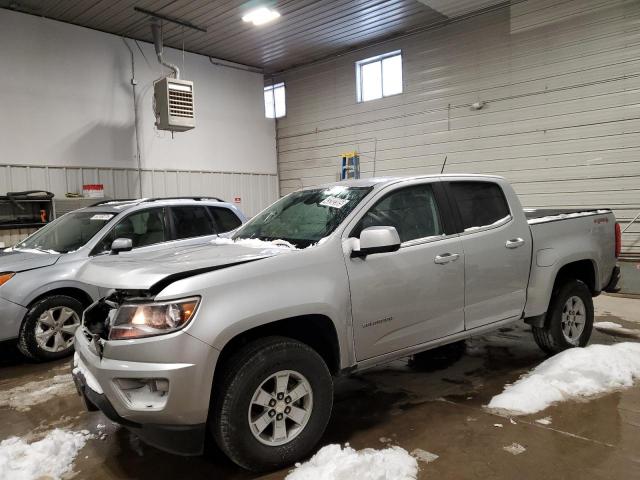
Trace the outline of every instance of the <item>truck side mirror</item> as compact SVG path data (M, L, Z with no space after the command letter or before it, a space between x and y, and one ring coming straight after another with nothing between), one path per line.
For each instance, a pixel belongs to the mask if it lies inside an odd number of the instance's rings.
M400 247L401 243L398 233L395 227L391 226L374 226L363 229L360 235L360 246L359 250L353 250L350 257L365 257L371 254L391 252L397 251Z
M132 240L128 238L117 238L112 242L111 247L111 255L117 255L121 252L126 252L131 251L133 247Z

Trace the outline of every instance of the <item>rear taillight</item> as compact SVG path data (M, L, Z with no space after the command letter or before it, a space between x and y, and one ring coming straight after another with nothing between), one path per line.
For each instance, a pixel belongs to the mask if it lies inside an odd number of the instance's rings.
M621 228L619 223L615 223L615 257L617 258L619 257L621 253L622 241L622 237Z

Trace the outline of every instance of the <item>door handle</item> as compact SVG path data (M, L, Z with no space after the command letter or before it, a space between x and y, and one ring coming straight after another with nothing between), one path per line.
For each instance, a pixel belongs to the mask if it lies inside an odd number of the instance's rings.
M525 243L524 239L520 238L516 238L509 240L505 243L506 248L513 249L517 248L524 245Z
M455 261L460 257L460 255L456 253L453 254L449 253L446 253L439 255L434 258L434 263L437 264L444 264Z

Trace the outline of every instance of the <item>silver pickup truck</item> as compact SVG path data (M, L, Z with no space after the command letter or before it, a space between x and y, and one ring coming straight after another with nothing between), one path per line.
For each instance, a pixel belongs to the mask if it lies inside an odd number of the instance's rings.
M548 353L588 344L593 324L592 296L615 289L620 274L615 262L620 246L619 228L610 210L566 211L524 211L511 186L502 178L471 175L441 175L410 178L385 178L350 181L297 191L277 201L227 238L218 238L208 245L132 257L98 257L81 268L79 279L114 290L85 311L82 328L77 329L73 373L79 392L89 409L101 409L108 417L132 430L148 443L168 451L183 454L201 454L207 429L219 447L238 465L258 472L288 465L308 455L320 440L331 415L333 396L332 376L353 372L487 332L520 320L532 325L534 340Z

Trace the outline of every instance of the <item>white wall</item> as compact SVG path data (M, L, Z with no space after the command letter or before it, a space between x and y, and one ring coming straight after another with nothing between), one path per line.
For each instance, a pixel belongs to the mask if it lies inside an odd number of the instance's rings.
M611 206L622 223L630 221L640 209L640 2L636 0L531 0L445 26L350 53L326 62L286 72L274 81L285 80L287 92L287 116L277 122L280 185L281 193L337 179L339 153L352 150L360 151L363 175L413 175L438 173L447 157L446 173L481 173L502 175L511 181L526 207L572 207ZM393 97L357 104L354 61L402 48L404 76L404 93ZM624 235L624 252L640 256L640 223L636 224ZM479 100L488 102L483 110L471 111L470 104Z
M130 53L120 37L38 17L0 9L0 164L136 168ZM146 59L132 40L127 40L134 53L139 96L138 106L142 164L145 169L175 169L276 174L275 134L273 120L264 119L262 75L211 65L207 57L185 53L183 66L182 52L166 48L166 59L181 66L182 77L195 82L196 129L175 135L155 130L152 108L152 81L163 74L154 54L152 45L140 43Z

